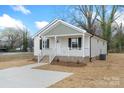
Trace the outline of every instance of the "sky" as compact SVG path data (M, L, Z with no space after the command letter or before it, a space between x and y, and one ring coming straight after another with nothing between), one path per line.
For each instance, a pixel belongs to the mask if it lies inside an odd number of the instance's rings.
M31 35L32 36L42 28L55 19L61 19L62 16L68 14L69 12L69 7L71 6L57 5L30 5L26 6L22 5L0 5L0 29L2 29L7 27L11 27L18 28L16 27L24 28L24 27L28 28ZM124 12L122 11L123 12L118 12L119 15L122 15L118 18L117 22L120 23L118 22L123 22L124 25Z
M0 27L1 29L7 27L14 27L14 28L18 27L22 28L25 27L29 29L31 35L33 35L42 28L50 22L57 18L58 19L60 19L62 14L63 13L67 13L67 8L68 6L61 5L57 6L52 5L46 6L48 5L34 5L30 6L32 5L25 6L19 5L15 6L9 5L1 5L0 8Z

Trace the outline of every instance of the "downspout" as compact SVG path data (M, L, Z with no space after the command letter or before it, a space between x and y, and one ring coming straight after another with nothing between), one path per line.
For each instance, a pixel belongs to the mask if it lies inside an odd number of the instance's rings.
M92 36L90 36L90 54L89 61L92 62L92 58L91 53L92 55L91 46L92 48L91 44L91 40L94 35L92 33Z

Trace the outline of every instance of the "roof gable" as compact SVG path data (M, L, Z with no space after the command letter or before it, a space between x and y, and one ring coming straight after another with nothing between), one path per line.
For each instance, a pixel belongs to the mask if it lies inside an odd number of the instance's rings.
M56 19L54 20L44 27L33 36L33 38L34 38L40 34L42 34L45 30L46 29L57 22L59 20Z
M50 30L51 29L55 27L59 24L61 23L61 24L66 26L67 29L67 27L74 30L78 33L83 33L87 31L84 30L79 28L68 23L61 20L55 20L53 21L42 29L40 29L42 30L35 34L35 36L33 38L39 35L43 35L45 33L49 32Z
M52 28L47 31L48 32L41 34L46 36L47 34L48 36L51 35L63 35L76 34L83 33L81 32L80 32L72 28L65 25L61 23L58 24Z

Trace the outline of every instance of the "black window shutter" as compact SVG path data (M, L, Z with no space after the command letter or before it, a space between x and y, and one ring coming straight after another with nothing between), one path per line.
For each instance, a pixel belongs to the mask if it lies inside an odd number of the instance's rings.
M68 41L68 47L71 48L71 38L69 38Z
M82 42L82 38L80 36L78 39L78 44L79 48L81 48Z
M43 49L45 46L45 41L43 41Z
M42 39L40 39L40 49L42 49Z
M49 39L47 39L47 48L49 48Z

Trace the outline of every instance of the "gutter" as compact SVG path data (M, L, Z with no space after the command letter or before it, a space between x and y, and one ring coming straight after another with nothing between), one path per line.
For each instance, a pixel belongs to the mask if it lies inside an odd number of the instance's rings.
M91 40L94 35L92 33L92 36L90 36L90 54L89 61L92 62L92 58L91 53L92 53L91 48Z

